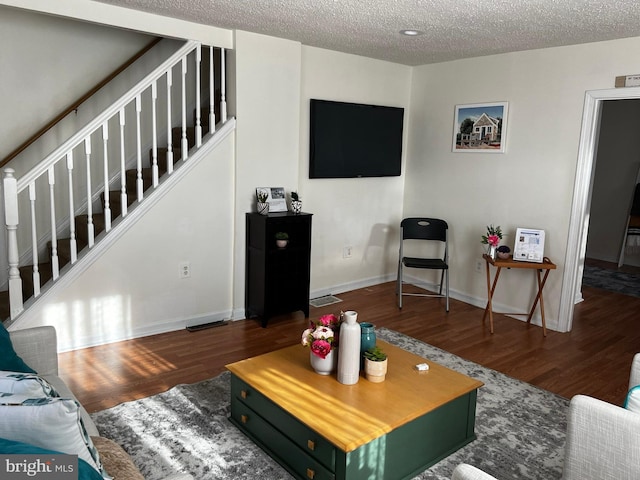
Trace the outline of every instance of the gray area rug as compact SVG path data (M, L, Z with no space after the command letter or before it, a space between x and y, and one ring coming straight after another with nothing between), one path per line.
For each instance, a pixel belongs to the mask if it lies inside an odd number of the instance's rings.
M268 480L293 478L230 423L230 374L226 372L217 377L192 385L181 385L161 394L117 406L92 415L102 435L112 439L124 447L147 480L155 480L174 472L191 473L196 480L221 479L229 480L258 478ZM561 477L564 449L568 400L469 361L397 332L384 328L377 331L378 338L484 382L478 394L476 421L477 439L416 477L421 480L450 479L454 467L461 462L470 463L501 479L556 479Z
M640 274L634 274L614 270L604 269L598 267L585 265L583 276L583 285L606 290L622 294L640 298Z

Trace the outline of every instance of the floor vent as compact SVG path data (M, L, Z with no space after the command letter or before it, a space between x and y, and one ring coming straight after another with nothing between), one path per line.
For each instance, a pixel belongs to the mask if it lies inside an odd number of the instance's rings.
M309 304L314 307L320 307L330 305L336 303L342 302L342 300L335 296L331 295L327 295L325 296L319 297L310 300Z

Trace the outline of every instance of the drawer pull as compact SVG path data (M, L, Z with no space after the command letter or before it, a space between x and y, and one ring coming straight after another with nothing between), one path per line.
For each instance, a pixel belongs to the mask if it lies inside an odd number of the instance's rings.
M242 390L240 394L242 399L246 399L248 396L248 392L246 390Z
M314 470L308 468L306 472L309 479L313 479L315 475L315 474Z
M314 449L315 451L315 444L313 440L308 440L307 443L308 448L313 451Z
M241 421L244 425L245 424L248 422L249 418L247 415L241 415Z

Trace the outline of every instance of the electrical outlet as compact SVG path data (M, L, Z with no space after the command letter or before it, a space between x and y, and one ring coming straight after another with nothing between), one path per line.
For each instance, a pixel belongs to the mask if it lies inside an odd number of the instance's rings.
M353 247L351 246L345 246L343 249L343 258L351 258L352 256L352 251Z
M190 263L188 262L183 262L179 264L179 278L181 279L185 279L190 277L191 275L191 270Z
M481 273L482 271L482 266L483 260L477 259L476 260L475 268L476 272Z

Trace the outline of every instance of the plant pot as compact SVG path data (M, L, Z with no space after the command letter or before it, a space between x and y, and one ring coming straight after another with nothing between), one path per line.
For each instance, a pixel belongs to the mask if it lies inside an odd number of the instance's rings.
M374 383L380 383L384 381L386 376L387 370L388 358L383 361L372 361L365 357L365 364L364 366L366 379Z
M337 362L337 353L335 350L331 350L324 360L319 357L312 352L310 352L310 364L314 371L320 375L329 375L336 370Z
M257 202L257 209L258 213L264 215L268 215L269 211L269 204L267 203Z
M301 213L302 209L302 201L298 200L292 200L291 203L291 211L295 214L297 214Z
M277 239L276 242L276 246L277 244L278 248L284 248L287 246L288 242L288 240L286 239Z

